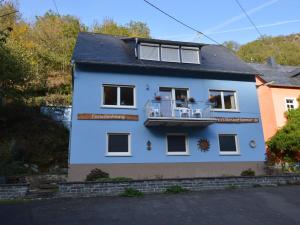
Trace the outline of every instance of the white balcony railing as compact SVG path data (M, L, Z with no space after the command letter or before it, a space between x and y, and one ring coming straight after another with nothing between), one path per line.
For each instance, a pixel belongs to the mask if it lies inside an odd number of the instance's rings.
M213 118L213 113L210 109L210 104L206 103L208 102L200 101L190 102L184 101L178 100L180 101L170 100L149 100L146 104L146 108L145 106L147 118L157 118L180 119L206 119Z

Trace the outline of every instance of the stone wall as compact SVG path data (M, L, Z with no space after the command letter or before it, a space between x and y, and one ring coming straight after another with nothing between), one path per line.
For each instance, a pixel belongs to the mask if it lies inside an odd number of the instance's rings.
M223 189L242 188L266 186L273 186L291 184L300 184L300 175L284 175L280 176L267 176L245 177L222 177L200 178L178 179L149 180L142 180L118 182L76 182L60 183L58 195L66 197L69 196L111 196L118 195L123 192L125 188L133 188L143 192L144 193L158 193L163 192L170 186L178 185L191 191L214 190Z
M0 187L0 200L4 200L21 198L25 197L28 192L29 188L29 184L1 184Z

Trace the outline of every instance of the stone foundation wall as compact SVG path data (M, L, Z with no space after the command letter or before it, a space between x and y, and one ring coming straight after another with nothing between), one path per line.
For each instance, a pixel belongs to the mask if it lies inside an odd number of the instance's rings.
M21 198L25 197L29 189L29 184L1 184L0 187L0 200L5 200Z
M214 190L222 189L243 188L265 186L273 186L291 184L300 184L300 175L284 175L280 176L267 176L245 177L222 177L200 178L192 178L186 179L182 178L178 179L149 180L141 180L118 182L77 182L59 183L59 191L58 195L64 197L73 196L113 196L118 195L123 192L125 188L133 188L143 192L144 193L160 193L165 191L170 186L178 185L191 191Z

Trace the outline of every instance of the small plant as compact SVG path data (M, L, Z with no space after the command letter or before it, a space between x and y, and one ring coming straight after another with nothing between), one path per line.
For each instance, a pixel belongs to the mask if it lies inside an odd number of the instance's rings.
M241 176L255 176L255 171L253 171L253 170L249 168L250 169L245 170L241 172Z
M88 175L87 174L86 181L97 181L97 179L104 178L109 178L109 174L97 168L96 168L92 170L91 171Z
M144 194L140 191L134 188L125 188L124 192L121 193L120 196L127 197L142 197Z
M175 186L171 186L166 189L165 193L170 193L175 194L185 192L189 191L188 190L178 185L173 185Z
M237 186L233 184L231 184L227 186L226 189L232 190L237 189Z
M155 96L155 100L160 101L161 100L161 96Z
M195 103L195 99L192 97L190 97L189 100L190 103Z

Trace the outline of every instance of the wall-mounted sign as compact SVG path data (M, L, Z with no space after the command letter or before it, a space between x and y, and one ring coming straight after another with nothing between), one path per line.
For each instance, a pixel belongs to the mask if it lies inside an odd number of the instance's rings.
M259 119L257 118L245 118L233 117L227 118L229 117L216 117L217 121L218 119L217 123L258 123L259 121Z
M77 117L78 120L123 120L138 121L139 119L138 115L124 114L91 114L81 113L83 114L78 114Z

